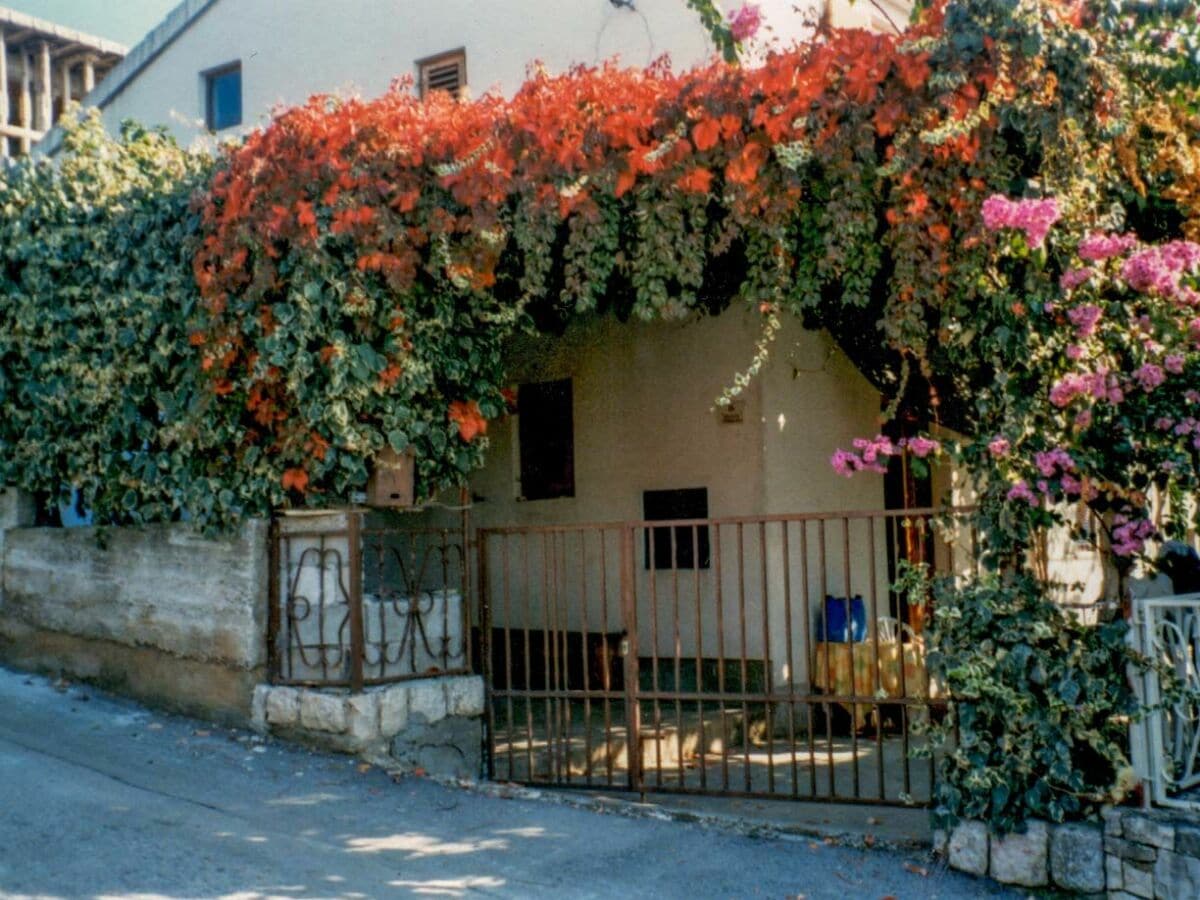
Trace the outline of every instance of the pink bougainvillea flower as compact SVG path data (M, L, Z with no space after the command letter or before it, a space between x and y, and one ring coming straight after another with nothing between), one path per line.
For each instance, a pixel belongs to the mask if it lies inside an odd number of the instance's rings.
M1038 505L1038 497L1024 480L1022 480L1013 485L1008 492L1006 496L1009 501L1023 501L1032 506Z
M1035 453L1035 464L1042 475L1048 478L1053 476L1060 471L1065 472L1075 471L1075 462L1068 452L1062 448L1055 448L1049 451Z
M1184 365L1185 361L1183 356L1179 354L1170 354L1164 358L1164 367L1167 372L1171 374L1182 374L1184 370Z
M1075 326L1078 339L1083 340L1089 337L1094 333L1096 326L1102 315L1101 308L1093 304L1087 304L1068 311L1067 316L1071 323Z
M1053 198L1041 200L1024 199L1015 201L996 193L983 202L981 211L985 227L994 232L1004 227L1023 231L1030 248L1041 248L1051 227L1061 215L1057 202Z
M740 43L752 39L759 30L762 24L761 10L758 4L744 3L741 7L729 14L729 26L734 40Z
M887 437L883 435L878 435L874 438L857 438L853 440L854 451L837 449L829 461L835 471L844 476L849 477L859 471L867 470L882 474L887 472L886 458L900 453L900 448Z
M846 477L850 477L861 468L861 460L856 454L842 449L838 449L834 453L830 460L831 466L837 473Z
M1140 367L1134 372L1134 376L1143 391L1150 392L1159 386L1164 382L1166 377L1162 368L1156 364L1146 363Z
M1172 241L1165 244L1145 249L1133 254L1122 264L1121 276L1132 289L1146 293L1156 293L1165 297L1176 299L1181 292L1180 277L1186 273L1193 273L1200 265L1200 245L1187 241ZM1190 297L1185 294L1179 299L1190 305Z
M1133 235L1116 235L1100 233L1092 233L1081 241L1078 249L1078 253L1081 259L1094 262L1100 261L1124 254L1138 243Z
M1004 457L1009 453L1011 446L1007 438L997 435L988 443L988 449L992 456L998 458Z
M915 456L920 458L924 458L937 453L941 451L941 444L936 440L925 437L918 436L905 439L901 442L906 448L910 452Z
M1092 373L1071 373L1066 375L1051 387L1049 398L1052 404L1059 408L1063 408L1079 397L1090 397L1101 399L1111 394L1106 371L1102 370Z
M1094 270L1089 267L1084 267L1067 271L1060 277L1060 286L1065 290L1070 290L1088 281L1094 273Z
M1115 526L1112 533L1112 548L1114 553L1120 556L1132 556L1142 551L1147 540L1156 535L1156 529L1153 522L1143 519L1132 519L1123 515L1118 515L1115 520Z

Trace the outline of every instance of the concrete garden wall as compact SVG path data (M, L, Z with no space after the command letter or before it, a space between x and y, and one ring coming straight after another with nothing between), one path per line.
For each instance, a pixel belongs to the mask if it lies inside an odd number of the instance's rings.
M249 720L254 687L265 675L265 621L268 591L268 525L260 521L247 522L235 536L218 539L203 538L186 524L106 529L31 528L33 505L24 493L6 488L0 496L0 551L3 563L0 596L0 659L19 667L93 680L124 693L173 709L232 722Z

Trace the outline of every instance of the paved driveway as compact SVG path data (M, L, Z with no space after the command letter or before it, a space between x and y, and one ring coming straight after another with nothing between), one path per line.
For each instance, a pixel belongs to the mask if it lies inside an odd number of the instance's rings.
M392 780L377 768L365 771L345 757L315 753L191 720L163 715L77 685L63 686L0 669L0 897L373 897L378 896L655 897L960 898L1008 895L991 886L929 865L924 859L876 850L858 851L813 841L752 839L691 824L624 818L542 802L486 797L419 779Z

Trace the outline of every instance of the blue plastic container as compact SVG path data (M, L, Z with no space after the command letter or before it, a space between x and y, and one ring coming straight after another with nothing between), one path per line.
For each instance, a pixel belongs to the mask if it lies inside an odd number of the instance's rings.
M825 599L823 614L819 617L817 630L818 640L834 643L863 642L866 638L867 629L865 604L861 595L856 595L847 602L846 598L827 595ZM851 621L847 624L847 610Z

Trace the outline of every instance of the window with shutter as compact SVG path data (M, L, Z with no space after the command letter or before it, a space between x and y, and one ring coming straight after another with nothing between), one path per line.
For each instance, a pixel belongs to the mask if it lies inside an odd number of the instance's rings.
M520 472L520 497L525 500L541 500L575 496L573 437L573 394L571 380L566 380L520 385L518 392L518 433Z
M439 90L448 92L455 96L460 96L467 86L465 51L460 49L421 60L417 62L419 92L421 97L427 96L430 92Z

